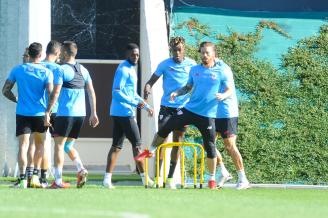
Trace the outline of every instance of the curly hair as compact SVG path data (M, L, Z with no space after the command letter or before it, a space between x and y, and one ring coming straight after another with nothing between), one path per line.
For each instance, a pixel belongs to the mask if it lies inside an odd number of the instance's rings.
M179 36L177 37L172 37L170 40L169 44L171 48L174 47L175 47L179 44L182 44L184 47L185 43L185 39L183 37Z

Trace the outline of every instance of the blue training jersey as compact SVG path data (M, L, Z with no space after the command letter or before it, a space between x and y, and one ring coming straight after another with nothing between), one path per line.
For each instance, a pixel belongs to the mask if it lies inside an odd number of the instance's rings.
M110 116L135 116L135 110L139 102L143 102L143 100L137 93L137 79L136 66L131 64L129 61L125 60L118 67L115 73L112 89L112 99L110 107ZM147 104L146 107L150 107Z
M160 63L157 68L154 74L160 77L163 75L163 95L161 101L161 105L176 108L183 107L189 99L190 95L188 94L180 96L177 96L174 102L170 101L170 94L186 85L189 77L189 72L192 66L196 65L195 61L189 58L185 58L181 63L176 63L172 58L168 58Z
M18 89L18 100L16 108L16 114L26 116L44 116L45 112L48 103L47 92L47 86L49 83L53 83L53 76L50 70L49 70L40 64L26 63L25 64L19 65L12 69L8 78L7 79L12 82L16 82Z
M238 103L235 86L234 81L233 74L230 67L221 60L220 61L216 63L219 64L222 68L222 73L227 80L226 84L222 85L219 92L223 93L226 89L228 85L232 90L232 94L227 98L223 100L218 102L218 108L216 118L228 118L237 117L239 116L238 109Z
M188 85L190 85L193 87L190 99L185 106L186 109L196 114L206 117L211 118L215 118L217 113L218 104L218 100L216 98L216 93L218 93L221 87L221 85L225 83L226 79L222 74L222 68L217 64L211 68L206 68L201 65L197 65L191 68L189 75Z
M85 93L85 85L92 82L91 78L87 69L81 65L80 66L81 74L83 75L77 74L81 76L82 81L78 81L83 84L79 87L75 87L69 88L64 85L72 81L76 78L76 73L74 69L68 64L64 64L60 66L62 70L56 71L54 78L54 85L63 85L58 99L58 104L59 104L56 116L64 116L77 117L86 116Z
M61 69L60 65L56 63L52 62L49 62L45 60L41 62L41 64L51 71L54 75L56 72L56 71L60 71ZM52 113L57 113L58 107L58 102L56 102L52 109Z

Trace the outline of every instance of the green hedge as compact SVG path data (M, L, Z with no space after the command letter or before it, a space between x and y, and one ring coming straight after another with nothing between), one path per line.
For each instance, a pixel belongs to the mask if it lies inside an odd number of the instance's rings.
M247 174L250 180L255 183L289 183L326 184L328 180L328 25L323 25L317 35L301 40L282 57L282 64L278 69L270 62L257 59L254 55L261 40L263 29L268 28L288 38L290 36L273 22L261 21L253 33L243 34L231 31L229 35L221 35L215 36L217 41L218 56L226 62L233 69L236 87L242 94L239 99L240 114L239 123L238 146L244 159ZM209 36L210 32L205 25L200 25L196 19L192 19L192 24L186 22L177 27L191 30L199 43L204 36ZM196 45L192 45L187 43L187 54L199 62L199 56ZM236 170L230 158L224 150L223 156L227 166L232 173ZM189 138L199 138L199 132L189 129L187 133ZM217 141L219 149L223 151L221 142Z

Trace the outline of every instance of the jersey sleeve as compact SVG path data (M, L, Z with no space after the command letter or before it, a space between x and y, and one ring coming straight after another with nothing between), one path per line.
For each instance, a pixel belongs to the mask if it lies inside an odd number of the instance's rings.
M53 81L54 79L54 85L62 85L63 83L63 77L64 73L62 67L58 67L57 69L53 71L54 76Z
M54 77L53 73L49 70L47 68L47 73L48 75L46 80L46 84L53 83L54 79Z
M221 80L222 82L221 81L222 86L227 87L232 86L234 83L233 74L230 67L225 67L222 74Z
M9 74L8 78L6 79L12 82L16 82L16 72L18 71L18 67L14 67L16 68L13 68Z
M92 80L89 72L83 65L79 65L81 66L81 71L83 72L81 72L85 81L87 84L91 82L92 82Z
M126 83L126 81L129 75L124 69L124 67L122 67L117 70L115 74L114 79L112 91L112 97L119 101L120 102L126 103L135 107L138 105L139 101L133 97L131 97L127 95L122 91Z
M188 82L187 80L187 85L189 85L193 86L194 82L193 79L194 69L196 68L192 67L190 70L189 75Z
M165 70L165 63L163 62L161 62L157 67L154 73L155 75L159 77L162 76Z

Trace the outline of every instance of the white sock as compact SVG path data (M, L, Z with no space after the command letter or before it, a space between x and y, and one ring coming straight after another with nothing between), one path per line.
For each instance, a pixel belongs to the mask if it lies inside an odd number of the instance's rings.
M55 178L55 183L58 185L62 184L62 168L56 167L55 168L55 176L54 174Z
M108 173L106 172L104 177L104 181L110 181L111 182L112 177L112 173Z
M209 180L214 180L215 182L215 174L210 174L210 176Z
M150 145L149 151L154 154L155 154L157 147L151 146Z
M238 176L238 181L243 182L247 182L248 181L246 175L245 176L245 171L243 170L241 170L237 172Z
M222 162L221 161L219 168L222 174L229 174L226 168L225 167L224 163Z
M73 161L73 162L76 166L79 173L83 168L84 170L84 167L80 158L78 157L76 157Z

